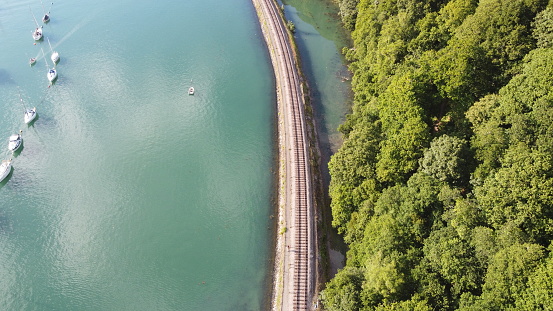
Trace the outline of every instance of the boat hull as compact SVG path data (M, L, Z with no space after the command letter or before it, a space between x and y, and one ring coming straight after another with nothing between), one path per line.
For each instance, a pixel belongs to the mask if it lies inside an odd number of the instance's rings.
M57 52L53 52L51 56L51 59L53 63L57 63L60 59L59 53Z
M52 81L56 80L57 76L57 71L54 69L50 70L47 74L47 77L50 82L54 82Z
M11 161L6 161L5 159L0 165L0 182L1 182L10 174L12 166L11 165Z
M34 30L32 35L34 40L37 41L41 40L43 36L43 33L42 28L38 28Z
M18 135L13 135L11 136L9 141L8 146L9 151L15 152L16 151L21 147L22 143L22 138L20 134L16 134Z
M28 124L33 121L36 117L36 108L32 108L34 109L27 109L24 116L24 120L25 124Z

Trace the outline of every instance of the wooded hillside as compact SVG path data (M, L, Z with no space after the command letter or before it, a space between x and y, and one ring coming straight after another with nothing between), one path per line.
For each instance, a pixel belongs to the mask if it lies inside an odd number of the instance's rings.
M553 3L542 0L339 0L344 25L352 30L354 47L345 51L353 76L354 104L352 113L340 129L345 137L344 145L330 160L333 224L344 237L349 247L346 266L326 286L320 297L326 310L553 310L553 131Z

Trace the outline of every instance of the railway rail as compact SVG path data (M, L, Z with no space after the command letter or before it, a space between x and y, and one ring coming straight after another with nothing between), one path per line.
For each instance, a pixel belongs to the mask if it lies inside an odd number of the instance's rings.
M312 192L307 131L305 121L304 100L300 77L286 27L279 10L274 0L252 0L257 10L264 35L270 52L276 79L279 110L282 114L283 124L278 130L283 132L285 151L280 155L285 157L286 169L286 176L285 221L286 225L285 246L281 250L287 253L283 257L281 278L276 278L283 284L275 284L274 294L280 295L280 299L273 299L273 310L311 310L314 290L315 275L314 236Z

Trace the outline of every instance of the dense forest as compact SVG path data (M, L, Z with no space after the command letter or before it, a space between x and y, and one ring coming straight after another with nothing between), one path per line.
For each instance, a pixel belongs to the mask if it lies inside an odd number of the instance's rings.
M553 0L491 0L339 0L341 14L345 27L352 30L353 48L343 49L353 74L352 86L354 93L352 112L340 129L345 138L343 146L332 158L329 164L331 175L330 191L333 223L348 245L346 265L326 286L320 296L325 310L553 310L553 125Z

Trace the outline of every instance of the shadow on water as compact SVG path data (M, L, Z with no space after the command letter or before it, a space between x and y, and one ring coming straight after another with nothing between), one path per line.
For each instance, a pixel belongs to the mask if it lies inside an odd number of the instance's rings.
M12 157L15 158L16 158L20 155L22 151L25 147L24 144L24 140L21 144L21 145L17 150L12 153Z
M27 124L27 128L34 128L34 124L39 118L40 117L38 113L37 112L33 120L28 123Z
M14 168L12 163L12 167L10 168L10 172L0 183L0 190L7 184L13 175ZM0 222L1 220L1 215L0 217ZM0 229L1 227L1 222L0 224Z
M5 85L10 85L14 84L13 80L10 74L7 70L3 69L0 69L0 84Z
M2 233L6 233L12 231L12 225L10 219L1 212L0 213L0 234Z

